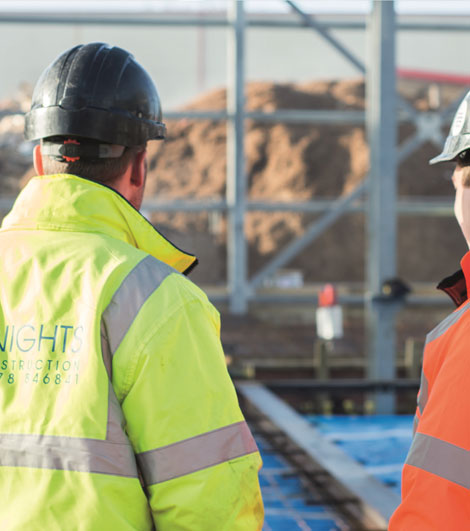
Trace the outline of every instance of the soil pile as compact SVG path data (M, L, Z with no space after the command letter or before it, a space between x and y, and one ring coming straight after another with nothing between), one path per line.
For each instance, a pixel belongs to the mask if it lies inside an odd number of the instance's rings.
M245 135L247 191L248 198L272 201L304 201L313 198L334 198L349 192L362 181L368 170L368 150L364 128L356 125L264 124L247 119ZM226 122L194 121L186 119L167 123L169 136L165 142L152 142L149 147L149 167L147 197L223 199L225 192L226 154ZM456 269L465 246L455 221L449 218L407 216L399 219L398 256L398 274L408 281L435 281ZM365 234L364 215L347 214L292 261L287 267L302 270L305 282L344 281L361 281L364 276ZM267 112L282 109L345 110L363 110L366 103L363 80L313 82L298 84L250 83L246 89L246 109ZM226 276L226 258L225 215L216 213L159 213L151 216L158 228L178 245L198 255L201 265L191 276L197 282L207 284L224 284ZM279 212L248 212L245 223L249 255L250 276L291 241L302 234L319 215ZM22 93L16 101L4 102L0 109L0 193L14 194L33 172L30 165L32 146L20 140L23 123L21 113L28 104L28 97ZM452 196L452 185L444 179L442 167L428 167L428 160L440 150L427 142L400 164L398 184L400 196ZM429 110L427 88L422 82L400 81L400 91L418 110ZM203 95L185 107L189 110L223 110L226 103L225 90L216 90ZM440 95L443 107L462 93L463 87L441 86ZM400 142L414 133L414 125L403 123L399 129Z
M7 196L15 196L19 191L22 185L22 176L31 168L32 152L32 144L24 141L23 130L24 132L24 113L28 111L30 106L30 101L31 87L25 85L21 86L15 98L6 100L0 102L0 194Z
M368 148L363 127L350 125L264 124L248 120L246 124L246 169L248 198L274 201L305 200L313 198L333 198L351 191L366 175L368 168ZM150 166L148 195L163 198L223 198L225 193L226 147L226 124L222 122L182 120L168 123L168 141L150 147ZM398 245L398 274L408 281L435 281L457 268L459 260L466 248L454 219L408 216L399 220ZM347 214L292 261L288 267L302 270L306 282L341 281L359 281L364 279L365 231L364 216L360 214ZM246 88L246 109L268 112L280 109L346 110L364 110L365 93L363 80L276 85L271 83L251 83ZM202 267L194 272L194 280L205 283L223 283L225 278L225 220L223 216L199 214L159 214L152 220L181 245L188 247L201 257ZM250 276L294 238L299 237L318 215L277 212L271 213L249 212L245 224L249 255ZM450 196L453 187L443 177L443 167L428 167L428 160L439 152L439 148L426 142L400 165L398 180L399 196ZM421 111L429 110L427 87L418 82L402 81L400 88L402 95ZM204 95L187 106L187 110L221 110L225 108L225 90L217 90ZM463 87L443 86L441 90L441 104L445 106L461 94ZM414 133L414 125L403 123L399 129L400 142ZM210 249L210 261L204 260Z

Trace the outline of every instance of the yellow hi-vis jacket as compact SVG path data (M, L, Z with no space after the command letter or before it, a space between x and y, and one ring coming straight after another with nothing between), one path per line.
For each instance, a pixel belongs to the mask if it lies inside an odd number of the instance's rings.
M204 294L182 274L196 259L176 249L114 190L72 175L52 175L33 178L19 196L0 230L0 529L28 531L79 530L105 531L148 530L168 531L257 530L262 528L263 512L257 473L261 463L257 448L241 412L226 367L219 337L219 316Z

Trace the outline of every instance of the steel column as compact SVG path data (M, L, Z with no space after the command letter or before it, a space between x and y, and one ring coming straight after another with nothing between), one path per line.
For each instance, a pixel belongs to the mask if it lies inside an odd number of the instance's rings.
M395 375L396 347L395 328L397 303L382 296L382 282L396 276L396 129L397 104L395 84L395 17L393 0L385 2L374 0L368 29L367 109L366 123L370 153L370 166L369 195L367 277L368 291L366 299L368 354L369 358L368 377L373 380L394 379ZM374 395L377 413L394 413L395 402L393 394L389 392L379 392Z
M244 146L244 4L243 0L232 0L229 10L228 63L227 112L230 117L227 122L227 172L226 193L228 208L227 257L228 280L230 299L230 309L232 313L240 314L245 313L247 308L246 291L246 246L244 228L246 178L245 173Z

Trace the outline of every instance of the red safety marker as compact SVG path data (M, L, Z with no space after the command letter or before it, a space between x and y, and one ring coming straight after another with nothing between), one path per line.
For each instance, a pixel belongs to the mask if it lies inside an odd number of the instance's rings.
M322 339L327 341L343 337L343 315L342 308L338 303L337 289L331 284L326 284L319 293L318 298L318 306L316 310L316 320L317 336Z
M335 287L331 284L326 284L319 293L318 298L318 307L329 307L337 305L337 292Z

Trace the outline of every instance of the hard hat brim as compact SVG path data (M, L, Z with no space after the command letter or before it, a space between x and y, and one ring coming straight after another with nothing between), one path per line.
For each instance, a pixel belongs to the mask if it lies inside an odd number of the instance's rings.
M458 154L459 153L455 154L442 153L428 161L430 166L439 163L446 162L450 162L454 160Z
M456 136L450 135L448 136L445 142L444 148L440 154L429 161L429 164L432 165L439 163L446 162L450 162L456 159L457 156L462 152L470 148L470 133L463 133L465 134L454 135Z
M31 141L54 136L73 136L87 138L107 143L128 146L144 144L149 140L159 140L165 138L165 124L156 121L140 119L128 113L111 112L104 109L86 109L75 111L68 111L58 106L34 109L25 115L25 139Z

